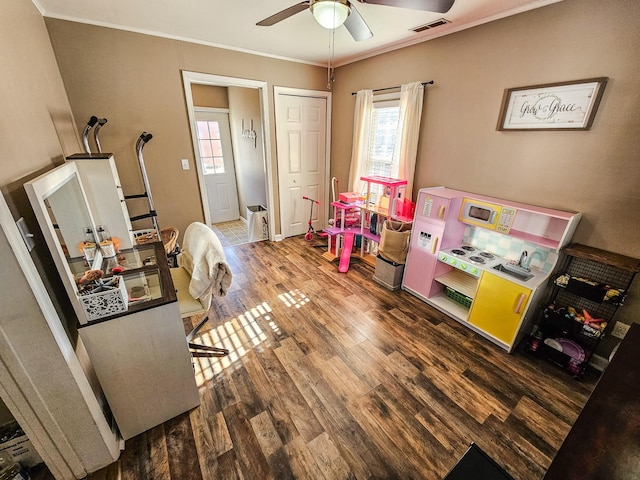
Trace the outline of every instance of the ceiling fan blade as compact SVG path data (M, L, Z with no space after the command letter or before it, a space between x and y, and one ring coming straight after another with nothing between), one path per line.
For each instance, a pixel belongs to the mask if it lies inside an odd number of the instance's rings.
M363 18L354 7L353 4L349 4L350 8L350 13L345 22L344 21L344 25L347 29L353 38L357 41L362 41L372 37L373 34Z
M444 13L448 12L454 3L455 0L358 0L362 3L382 5L390 6L409 9L429 11L432 12Z
M309 8L310 4L310 1L303 1L262 20L255 25L260 26L271 26L296 14Z

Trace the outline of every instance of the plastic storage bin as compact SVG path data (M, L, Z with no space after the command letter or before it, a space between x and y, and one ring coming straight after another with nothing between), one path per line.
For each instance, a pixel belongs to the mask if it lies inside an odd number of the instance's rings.
M447 285L445 292L447 297L451 298L453 300L467 309L470 309L472 303L472 299L448 286Z
M246 216L247 214L248 236L248 240L252 242L264 240L268 240L268 213L266 208L261 205L256 205L252 206L247 206Z

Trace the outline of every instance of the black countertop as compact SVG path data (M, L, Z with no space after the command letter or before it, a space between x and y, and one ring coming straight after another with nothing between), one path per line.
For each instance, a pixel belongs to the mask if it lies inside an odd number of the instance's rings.
M545 475L544 480L629 480L640 479L640 324L633 323L612 360L602 376Z

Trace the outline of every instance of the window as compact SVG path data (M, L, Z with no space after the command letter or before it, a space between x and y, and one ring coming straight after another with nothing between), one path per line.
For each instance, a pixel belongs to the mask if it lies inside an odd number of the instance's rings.
M219 125L217 121L197 121L197 133L200 156L204 175L217 174L224 174L225 170L220 131Z
M349 176L349 185L355 191L359 191L364 187L360 178L369 175L381 175L407 180L405 195L410 196L414 177L421 118L423 107L422 103L424 86L421 82L414 82L400 86L400 93L373 96L373 90L361 90L357 92L354 116L354 128L352 154Z
M366 170L366 175L371 176L376 175L392 177L397 176L398 168L398 161L396 155L394 159L394 152L398 138L399 114L400 107L399 103L399 99L392 99L381 101L375 101L371 115L371 122L369 131L368 150ZM376 195L381 192L373 191L372 193ZM377 189L382 186L376 185Z

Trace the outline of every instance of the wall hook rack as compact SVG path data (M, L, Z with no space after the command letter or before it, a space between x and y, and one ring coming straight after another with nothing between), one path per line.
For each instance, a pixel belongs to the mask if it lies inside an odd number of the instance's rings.
M249 129L245 129L244 120L243 118L242 120L242 137L245 138L252 139L254 142L254 148L257 148L257 134L253 126L253 119L250 120L250 125Z

